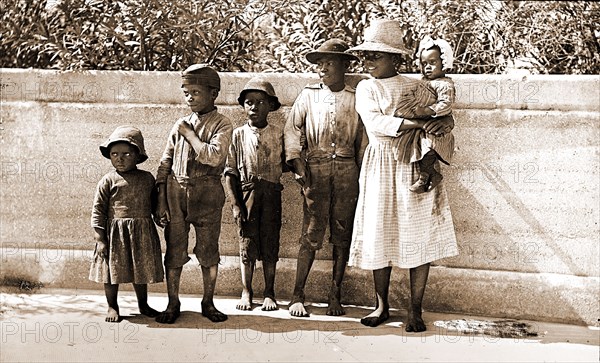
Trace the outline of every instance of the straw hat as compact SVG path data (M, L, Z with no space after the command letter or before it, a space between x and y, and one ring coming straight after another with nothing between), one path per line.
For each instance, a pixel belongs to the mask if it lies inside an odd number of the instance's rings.
M253 91L261 91L267 94L269 98L274 104L274 110L279 109L281 105L275 93L274 88L271 83L265 80L258 77L254 77L247 82L240 94L238 98L238 103L243 106L244 105L245 97L246 93Z
M316 64L320 58L324 55L337 55L349 60L359 60L356 56L352 54L346 53L349 47L346 42L340 39L334 38L326 41L318 48L314 51L310 52L306 54L306 59L311 63Z
M392 53L399 54L412 55L412 52L405 47L402 37L403 32L399 21L383 19L372 20L369 27L366 28L364 32L364 40L362 44L349 49L349 51L368 51Z
M140 130L132 126L118 126L109 137L99 148L102 154L105 158L110 159L110 146L115 143L120 142L125 142L137 148L139 154L139 158L137 164L141 163L148 159L145 149L143 136Z

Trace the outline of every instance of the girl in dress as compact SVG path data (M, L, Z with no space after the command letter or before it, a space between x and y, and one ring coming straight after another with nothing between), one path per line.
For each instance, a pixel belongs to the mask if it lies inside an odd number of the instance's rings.
M110 160L115 169L104 176L97 185L94 200L91 221L95 234L96 245L90 271L89 279L103 284L108 304L107 322L118 322L120 318L117 300L119 283L132 283L137 297L140 313L150 317L158 316L158 312L149 306L147 300L147 284L161 282L164 274L160 242L152 216L153 204L155 197L155 179L151 173L137 169L137 165L148 158L145 151L143 137L139 129L129 126L122 126L117 128L100 148L102 155Z
M405 330L409 332L419 332L427 329L422 317L421 307L431 262L446 257L455 256L458 252L452 219L444 185L441 183L429 193L414 193L409 189L419 177L418 164L397 156L393 141L399 137L415 138L410 132L420 130L435 134L449 132L453 126L452 119L442 119L434 121L401 118L394 115L399 106L414 100L416 84L421 81L399 75L396 67L401 60L402 55L410 55L410 51L405 48L402 41L400 24L396 21L382 20L372 22L370 27L365 30L364 42L349 51L359 51L363 58L365 67L372 77L359 82L356 89L356 109L361 117L369 139L369 143L364 153L359 182L360 190L355 217L349 264L364 269L372 270L377 299L375 311L360 320L363 325L376 326L389 319L389 308L388 295L392 266L409 269L411 293Z

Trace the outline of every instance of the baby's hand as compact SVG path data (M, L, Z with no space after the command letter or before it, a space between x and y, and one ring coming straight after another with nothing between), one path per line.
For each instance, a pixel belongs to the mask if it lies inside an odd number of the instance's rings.
M435 113L431 108L427 107L419 107L417 106L414 110L416 117L427 117L435 115Z

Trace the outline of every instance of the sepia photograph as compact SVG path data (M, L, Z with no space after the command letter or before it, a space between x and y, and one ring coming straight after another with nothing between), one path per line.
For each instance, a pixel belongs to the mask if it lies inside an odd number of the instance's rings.
M435 0L0 0L0 362L598 362L600 358L600 3L593 1Z

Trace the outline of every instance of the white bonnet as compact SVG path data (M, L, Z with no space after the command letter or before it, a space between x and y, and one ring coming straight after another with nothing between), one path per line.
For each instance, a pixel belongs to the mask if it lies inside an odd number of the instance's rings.
M454 57L452 48L449 43L445 40L441 39L434 39L427 35L422 39L420 43L416 55L416 64L420 67L420 56L423 50L428 50L435 46L439 47L441 51L441 55L442 65L443 70L449 70L453 68Z

